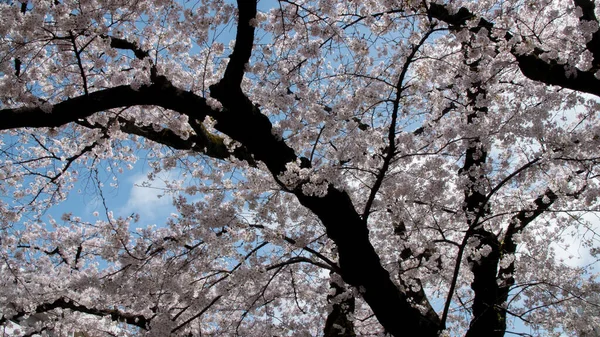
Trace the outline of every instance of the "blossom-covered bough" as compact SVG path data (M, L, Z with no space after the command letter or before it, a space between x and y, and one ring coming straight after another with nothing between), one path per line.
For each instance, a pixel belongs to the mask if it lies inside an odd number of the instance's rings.
M0 326L15 335L53 334L185 336L214 335L264 336L305 335L480 336L585 334L600 324L599 281L594 268L597 251L598 176L600 68L599 10L592 0L545 1L312 1L132 0L35 1L0 3L0 128L3 132L0 154ZM179 178L165 183L178 211L159 226L143 226L144 214L117 218L106 204L106 179L118 180L121 169L130 166L143 157L154 180L161 172L176 172ZM45 212L73 195L81 184L94 191L105 210L95 221L75 210L55 220ZM587 257L577 264L566 262L558 249L573 235Z

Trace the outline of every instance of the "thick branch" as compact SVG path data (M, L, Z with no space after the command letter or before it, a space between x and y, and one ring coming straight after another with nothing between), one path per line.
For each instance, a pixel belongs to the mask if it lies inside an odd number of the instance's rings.
M600 96L600 82L591 71L584 72L575 68L576 74L569 77L566 76L564 66L552 61L547 62L542 60L537 56L533 54L527 54L525 55L515 55L522 73L530 79L550 85L555 85L566 88Z
M534 203L535 207L531 210L521 210L511 220L503 241L499 242L495 234L480 229L476 231L475 236L479 238L478 250L488 245L491 250L486 256L482 256L479 260L470 260L474 277L472 285L475 295L473 303L473 319L466 337L477 336L493 336L502 337L506 328L506 319L507 311L505 306L507 301L510 288L514 283L515 262L509 263L507 267L499 267L499 262L504 258L513 258L517 247L514 236L519 233L530 223L550 207L558 197L551 190L547 190L543 195L535 199Z
M190 92L179 89L168 83L162 83L143 86L136 90L129 86L125 85L93 92L88 95L78 96L53 105L38 107L27 107L0 110L0 130L13 129L27 127L57 127L84 119L95 113L115 108L139 105L154 105L180 112L198 120L203 120L206 115L214 114L214 110L208 106L205 99Z
M64 298L60 298L50 303L45 303L37 306L33 312L20 311L9 319L4 316L0 319L0 326L6 323L8 320L16 322L21 318L27 315L46 313L56 309L65 309L81 313L102 317L109 317L113 321L124 322L148 331L150 319L142 315L137 315L126 313L116 309L97 309L78 304L70 300Z
M237 0L238 10L238 23L236 35L235 45L223 78L221 82L226 88L231 89L235 88L241 92L240 86L245 72L246 66L250 59L254 42L254 27L250 21L256 18L257 10L257 0Z
M222 113L215 116L217 123L216 128L246 146L253 154L255 159L264 162L275 177L284 172L286 163L295 161L297 157L293 149L272 134L272 123L260 111L241 90L241 84L246 66L249 62L252 51L254 36L254 28L251 24L251 20L255 18L257 11L257 0L238 0L238 9L239 15L235 46L226 69L223 79L218 83L210 87L210 95L221 102L224 108Z
M123 132L144 137L150 140L181 150L192 150L219 159L227 159L231 156L247 161L250 165L255 166L255 161L243 146L235 148L232 152L225 144L223 138L209 133L200 122L206 116L216 113L206 103L205 99L187 91L176 88L164 78L162 82L142 87L136 90L129 86L121 86L94 92L89 94L68 99L56 104L43 107L28 107L0 110L0 130L12 129L26 127L58 127L73 122L92 128L103 128L103 126L86 123L84 119L98 112L116 108L140 105L153 105L177 111L190 117L190 125L194 130L196 134L184 139L168 128L157 131L153 126L139 126L134 122L122 117L117 119Z
M116 49L131 50L138 59L142 60L150 56L148 51L142 49L135 43L128 41L124 39L106 35L102 35L101 37L110 39L110 46Z
M184 139L171 130L166 128L157 131L154 126L140 126L131 121L124 118L119 118L120 130L126 133L137 135L161 144L166 145L174 149L181 150L189 150L206 155L213 158L225 160L233 156L241 160L245 160L253 166L255 166L254 160L244 147L238 147L231 151L225 144L223 138L210 133L199 123L195 121L190 121L196 134Z
M402 293L391 280L388 271L382 267L380 260L369 240L369 232L366 225L356 211L347 193L338 190L330 185L327 194L320 198L312 196L306 196L298 192L296 194L300 202L316 214L326 228L328 236L335 242L338 248L339 262L344 282L361 289L363 299L367 302L386 331L394 336L416 335L425 336L436 336L440 327L437 323L428 319L417 309L412 307L406 294Z
M151 78L154 82L158 77L156 65L151 61L149 51L145 50L140 47L134 42L129 41L125 39L115 37L107 35L100 35L104 39L110 39L110 47L117 49L129 50L134 53L135 57L141 60L145 60L151 64L150 72Z
M467 8L461 7L459 10L452 14L446 7L445 5L434 3L430 3L427 9L427 13L429 17L435 18L441 21L445 22L453 28L458 29L466 24L466 22L475 18L475 15L471 13Z
M44 253L49 256L58 255L61 259L61 263L63 263L67 265L69 265L68 259L67 258L61 250L59 246L55 247L52 251L46 250L42 248L38 247L33 247L29 245L23 245L19 244L18 246L17 244L17 248L25 248L32 249L43 252Z
M300 256L295 256L297 257L293 257L286 261L274 264L267 267L266 266L266 270L270 270L277 269L281 267L298 263L308 263L319 267L325 269L329 270L333 272L333 268L327 264L316 261L313 260L306 257Z
M506 324L499 314L502 310L497 301L498 297L498 286L496 282L496 274L498 265L500 260L499 243L496 235L480 227L470 236L480 240L475 249L481 253L480 258L468 257L469 264L473 273L473 279L471 286L474 293L474 297L472 307L472 312L473 316L466 337L488 336L499 337L504 336Z
M575 74L567 77L565 66L558 64L555 60L545 61L539 58L540 51L527 54L520 54L513 48L512 53L516 60L523 75L532 80L550 85L555 85L565 88L600 96L600 81L595 76L593 71L582 71L574 68ZM466 24L468 20L472 20L477 17L467 9L463 7L453 14L443 5L431 3L427 10L427 14L432 17L445 22L453 29L467 29ZM479 22L477 26L470 29L475 30L485 27L490 33L490 37L492 41L496 38L491 38L491 30L494 24L482 18ZM592 46L588 44L587 48L592 48L591 52L594 53L594 59L596 62L596 56L600 54L596 54L594 50L599 47L595 46L599 40L591 39ZM513 39L513 34L507 33L504 38L507 40ZM582 0L577 2L584 3L588 1Z
M581 7L583 15L580 17L580 21L584 22L587 21L598 23L598 20L595 14L595 5L594 1L590 0L573 0L576 6ZM586 43L586 48L592 53L593 57L592 65L594 69L600 68L600 30L598 30L592 35L592 39Z

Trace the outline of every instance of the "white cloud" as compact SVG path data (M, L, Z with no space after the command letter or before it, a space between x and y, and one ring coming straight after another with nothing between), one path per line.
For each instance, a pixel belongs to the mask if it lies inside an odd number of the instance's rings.
M139 173L135 174L128 179L131 184L128 198L124 205L120 208L118 213L122 215L128 215L132 213L138 213L143 222L154 221L159 221L167 218L175 209L172 203L172 195L168 190L165 182L175 178L176 173L169 171L158 176L153 181L149 181L147 177L144 173Z
M562 236L565 240L561 243L553 242L551 244L555 249L557 259L572 267L586 267L590 265L595 269L593 265L596 260L590 253L590 247L586 245L584 241L589 240L597 241L596 234L600 229L600 219L594 213L589 213L582 216L579 226L569 226L564 232Z

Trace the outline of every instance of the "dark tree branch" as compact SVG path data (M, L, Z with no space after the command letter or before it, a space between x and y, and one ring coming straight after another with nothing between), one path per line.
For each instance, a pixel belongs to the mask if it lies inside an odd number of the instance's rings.
M565 66L559 64L554 60L546 62L542 60L535 54L530 54L520 55L513 53L518 62L519 67L524 75L530 79L536 81L551 85L555 85L565 88L600 96L600 80L597 79L592 71L582 71L576 68L574 75L567 77L565 73Z
M86 314L102 317L110 317L111 321L123 322L133 326L135 326L148 331L151 319L147 318L142 315L137 315L131 314L115 309L97 309L78 304L66 298L59 298L51 302L38 305L33 312L27 311L17 311L17 314L10 317L10 319L4 316L0 319L0 326L6 324L9 320L18 323L18 320L23 317L34 313L37 314L46 313L58 309L64 309Z
M590 0L573 0L574 4L582 9L582 15L579 20L583 22L588 21L598 23L598 20L595 14L595 5L594 1ZM598 30L592 35L592 39L586 43L586 48L592 53L593 57L592 65L593 69L600 69L600 30Z
M404 62L395 88L396 92L396 96L393 102L393 109L390 124L388 131L388 141L387 150L381 167L378 172L363 211L362 216L364 222L367 222L373 203L388 171L390 165L396 154L396 144L395 140L396 136L396 125L398 116L400 109L400 102L403 96L405 78L408 71L414 60L417 53L427 40L431 34L435 31L434 27L431 27L421 38L419 42L411 47L411 51Z
M522 232L528 224L529 224L544 212L548 210L553 203L559 198L552 190L548 189L545 193L534 200L535 209L527 210L522 210L512 217L500 247L501 258L511 256L515 254L517 248L517 244L514 240L516 235ZM515 265L513 261L507 267L501 268L498 272L498 279L501 283L500 288L501 303L507 301L509 289L514 285L515 280L513 276L515 271Z
M135 124L135 122L119 117L118 119L121 131L130 134L137 135L161 144L166 145L174 149L183 150L189 150L209 156L217 159L226 160L233 156L241 160L247 161L251 166L255 166L256 164L251 156L246 149L242 146L236 148L232 151L226 146L222 137L210 133L205 129L203 125L195 120L189 122L196 134L192 134L186 140L171 130L166 128L162 128L158 131L153 125L145 126L140 126Z
M68 259L67 258L62 251L58 246L56 247L52 250L46 250L42 248L34 246L33 247L29 245L20 244L16 246L19 248L32 249L43 252L44 253L49 256L53 256L56 255L60 256L61 260L61 263L66 263L64 264L69 265Z
M83 47L80 51L77 46L76 36L71 32L69 34L69 38L71 43L73 47L73 51L75 55L77 61L77 65L79 69L82 80L82 84L85 95L88 95L89 93L87 81L87 77L83 66L83 62L81 56L81 52L83 51Z
M173 110L189 116L190 124L196 134L184 139L169 129L164 129L157 131L151 126L139 126L134 122L121 117L117 118L121 131L144 137L150 140L182 150L192 150L219 159L227 159L231 156L244 160L254 166L255 162L244 146L238 147L231 151L224 143L223 138L209 133L200 122L204 117L216 113L207 104L205 99L187 91L176 88L164 78L162 82L157 83L147 86L143 86L137 90L129 86L121 86L94 92L85 95L72 98L48 107L28 107L0 110L3 118L0 122L0 130L28 127L58 127L72 122L76 122L84 126L95 128L104 128L104 126L95 125L85 122L85 118L95 113L115 108L139 105L154 105Z
M539 162L542 159L538 157L528 162L507 176L501 181L493 188L489 192L486 197L486 201L489 201L490 198L507 183L515 177L524 171L528 169Z
M171 330L171 334L176 332L187 325L194 320L198 318L202 315L214 305L222 296L223 295L218 295L205 307L202 310L179 325Z
M468 181L464 189L464 197L463 210L465 214L468 229L465 234L456 257L453 276L442 316L442 324L445 326L450 304L453 297L464 252L470 238L474 236L478 237L480 241L475 249L479 249L488 246L492 247L492 252L478 261L469 256L468 258L474 277L471 287L475 293L473 308L473 319L467 332L468 337L478 336L484 333L494 333L495 327L492 317L485 316L481 320L487 298L494 295L487 292L488 283L486 277L486 272L497 258L498 246L495 242L496 237L484 229L479 223L479 219L487 213L488 199L485 194L486 175L483 170L487 160L488 147L482 142L481 137L477 136L468 140L463 166L458 173L467 177ZM467 124L472 128L476 128L476 120L486 116L489 109L478 105L477 101L479 97L486 97L488 93L484 83L476 80L467 92L468 105L473 109L466 116ZM477 72L480 59L470 62L465 58L464 64L473 72ZM471 47L471 41L463 43L462 48L465 55Z
M565 88L600 96L600 81L594 76L595 70L585 71L574 69L575 74L567 77L565 66L557 63L555 60L545 61L538 56L544 51L537 50L528 54L520 54L513 48L511 51L516 60L523 75L532 80L546 84L559 86ZM445 5L431 3L427 9L427 14L431 17L447 23L453 30L463 29L467 29L466 24L468 20L473 20L477 17L467 9L462 6L457 12L453 14L447 9ZM480 28L486 28L489 32L490 41L498 40L491 35L494 24L482 18L476 26L470 29L477 32ZM597 31L592 39L587 46L594 55L594 62L597 61L596 57L600 57L600 53L596 53L596 50L600 49L600 36L596 39L596 34L600 35ZM589 0L574 0L578 5L582 3L584 11L589 10ZM513 35L507 31L504 37L507 40L513 39Z
M478 259L469 259L474 277L472 285L475 296L472 307L473 311L473 319L466 336L493 336L502 337L506 328L506 317L507 313L506 306L510 288L514 283L514 277L515 265L513 260L507 267L500 267L500 261L504 258L510 258L516 251L517 245L514 239L514 235L521 232L525 227L550 207L558 197L551 190L547 190L544 194L534 200L535 209L519 211L511 220L502 242L499 241L496 235L481 228L475 230L473 237L479 238L479 243L476 248L480 249L488 245L491 249L490 253Z
M433 308L423 288L423 285L420 279L411 278L410 281L416 283L419 289L415 291L406 281L406 276L402 276L406 271L402 266L402 261L407 261L411 259L417 259L420 264L423 259L430 259L432 255L431 249L425 249L421 254L415 254L411 248L404 248L401 252L400 256L398 276L401 284L405 289L404 291L408 297L410 297L414 303L425 309L424 315L432 322L434 322L439 326L441 326L441 319ZM402 241L407 241L407 230L405 222L401 221L394 225L394 233L399 236ZM442 263L439 259L437 263Z
M478 239L479 241L475 248L478 252L488 248L488 252L477 258L469 256L468 261L474 276L471 284L471 288L474 292L474 297L472 307L472 319L466 337L489 336L502 337L506 328L506 323L500 314L502 310L497 302L498 296L498 286L496 282L496 275L498 264L500 260L499 243L496 235L480 227L472 233L471 237Z
M15 76L18 77L20 76L21 72L22 60L21 62L20 58L16 57L14 60ZM27 7L28 1L24 1L21 3L21 7L20 10L21 14L25 14L27 10Z
M348 316L353 314L355 309L355 300L354 296L347 294L344 286L339 284L332 280L330 283L330 288L333 289L334 293L327 296L327 300L331 304L332 308L327 317L324 328L324 337L356 337L353 320ZM342 296L346 296L343 298L339 298Z
M362 296L369 305L386 331L394 336L400 336L419 333L420 336L436 336L441 326L425 317L420 311L411 305L407 295L401 292L391 280L388 271L383 268L379 258L369 240L369 232L366 225L355 209L347 193L337 190L333 186L329 186L327 193L324 197L305 196L299 192L295 193L301 203L312 211L319 217L326 228L328 236L336 243L338 250L340 267L344 281L349 284L362 290Z
M251 56L254 43L254 34L255 30L250 21L256 19L257 9L257 0L237 0L238 10L238 22L236 36L235 45L223 78L219 84L230 90L234 89L241 91L241 84L246 68Z
M257 11L257 0L238 0L238 10L239 14L235 45L223 78L217 84L210 86L210 95L221 102L224 108L224 113L214 116L218 122L216 128L244 145L254 154L254 158L264 162L275 178L285 170L285 165L296 160L296 155L290 147L272 134L272 125L268 118L262 114L259 110L241 90L241 84L246 67L249 62L254 42L254 28L251 24L251 20L255 19ZM274 161L273 153L281 157Z
M129 50L133 52L136 58L140 60L146 60L151 65L150 70L150 77L153 82L161 77L158 76L156 65L152 61L149 51L145 50L140 47L135 43L128 40L107 35L101 35L101 38L106 39L110 39L110 47L117 49Z
M341 274L341 270L340 270L338 265L334 262L322 254L307 246L306 246L302 248L302 249L314 255L328 264L329 268L327 268L336 272L336 273ZM283 239L287 242L293 245L295 245L297 241L291 238L286 236Z
M324 255L317 251L305 245L302 249L312 254L326 263L328 264L327 269L331 270L341 275L341 272L338 265ZM297 244L296 240L287 236L283 236L283 240L293 245ZM265 226L256 224L251 224L250 227L254 228L265 229Z
M124 39L106 35L100 35L104 39L110 39L110 46L116 49L131 50L138 59L143 60L150 57L149 52L140 48L136 43L131 42Z
M208 106L205 99L190 92L179 89L168 83L162 83L143 86L136 90L129 86L125 85L93 92L88 95L78 96L47 107L26 107L0 110L1 119L0 124L0 130L4 130L28 127L57 127L84 119L95 113L115 108L139 105L154 105L180 112L198 120L204 120L205 116L215 114L214 110Z
M447 23L453 29L459 29L467 24L466 22L475 18L475 15L471 13L468 9L462 7L452 15L445 5L435 3L431 2L426 10L429 17L434 18Z
M266 266L266 270L271 270L279 268L288 265L290 265L298 263L308 263L319 267L325 269L332 271L334 271L332 267L326 264L301 256L295 256L297 257L293 257L286 261L279 263L274 264L267 267Z

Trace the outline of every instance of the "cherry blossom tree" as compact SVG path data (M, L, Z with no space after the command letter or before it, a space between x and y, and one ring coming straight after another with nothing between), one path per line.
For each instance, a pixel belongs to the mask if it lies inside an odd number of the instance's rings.
M0 327L14 335L165 336L477 336L590 334L600 323L597 296L600 286L594 263L599 252L596 215L599 210L600 80L600 10L593 0L433 0L260 0L23 0L0 2L0 192ZM120 218L107 206L105 193L120 184L121 171L146 164L149 182L166 172L178 172L164 187L177 211L157 226L145 223L143 213ZM94 219L77 208L54 220L47 211L73 197L82 184L93 190L105 207ZM589 256L582 264L569 263L558 249L572 236Z

